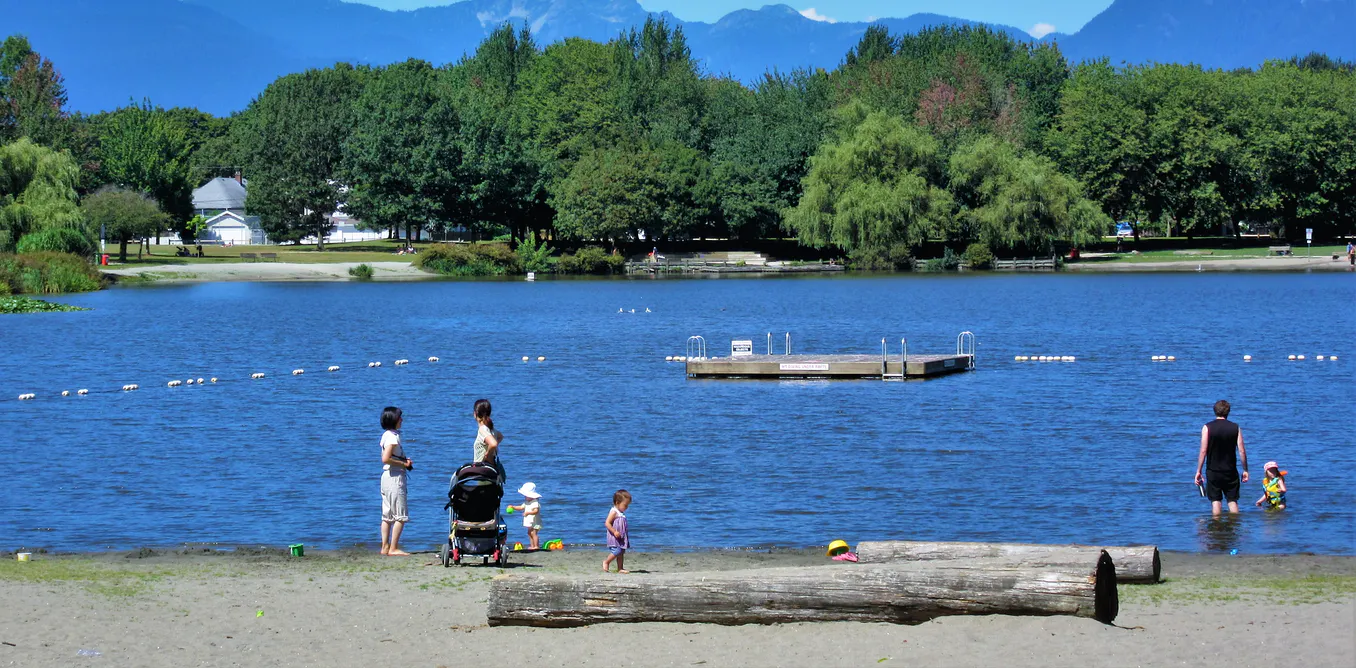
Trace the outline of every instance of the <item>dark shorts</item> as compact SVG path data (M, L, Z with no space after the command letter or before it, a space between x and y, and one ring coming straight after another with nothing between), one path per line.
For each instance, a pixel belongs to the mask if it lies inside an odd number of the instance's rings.
M1212 501L1219 501L1238 502L1240 489L1240 479L1237 475L1231 476L1207 472L1206 479L1206 497Z

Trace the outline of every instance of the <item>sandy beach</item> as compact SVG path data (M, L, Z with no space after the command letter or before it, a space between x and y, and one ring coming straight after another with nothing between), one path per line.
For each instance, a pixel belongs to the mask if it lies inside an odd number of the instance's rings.
M1113 626L1082 618L985 616L943 618L919 625L835 623L729 627L691 624L609 624L568 630L486 626L485 611L489 579L518 572L590 572L599 567L601 551L582 548L560 552L515 554L511 569L483 567L442 568L429 552L408 558L382 558L370 553L321 553L294 560L276 551L105 554L64 557L35 556L35 562L0 562L0 599L6 603L0 627L0 666L224 666L515 665L680 666L707 665L784 666L1150 666L1215 664L1234 666L1349 666L1356 653L1356 558L1313 556L1211 556L1164 553L1162 585L1121 585L1121 613ZM792 566L827 563L817 551L638 553L628 557L629 568L650 573Z
M1267 257L1246 257L1238 258L1202 256L1190 256L1175 260L1130 262L1110 260L1115 254L1085 254L1083 261L1064 264L1065 271L1084 272L1225 272L1256 272L1351 271L1351 266L1344 255L1335 261L1328 255L1307 257L1302 255Z
M138 276L158 282L280 281L325 281L354 280L347 272L360 264L366 264L374 269L373 280L409 280L434 279L438 276L421 270L406 262L385 262L297 263L275 262L226 263L215 264L211 263L122 267L107 269L104 273L120 276Z

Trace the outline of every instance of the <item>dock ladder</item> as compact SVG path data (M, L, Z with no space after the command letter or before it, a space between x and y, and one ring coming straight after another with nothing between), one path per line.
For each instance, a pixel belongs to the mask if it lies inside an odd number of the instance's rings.
M967 330L960 333L957 338L956 355L966 357L966 369L975 369L975 336L973 332Z
M900 371L896 374L888 373L888 355L886 339L882 337L882 356L881 377L883 381L899 381L907 379L907 338L900 338Z
M686 348L686 360L705 360L707 357L707 350L705 338L701 336L690 336L687 341Z

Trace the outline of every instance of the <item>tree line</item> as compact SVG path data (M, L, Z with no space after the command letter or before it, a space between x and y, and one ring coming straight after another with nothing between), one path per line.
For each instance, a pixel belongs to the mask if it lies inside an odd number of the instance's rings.
M249 181L247 207L274 240L292 241L329 232L329 213L341 206L371 229L403 230L409 238L456 228L487 236L612 246L638 241L796 238L805 244L847 254L860 266L901 266L925 242L998 251L1048 252L1058 243L1082 244L1112 231L1112 221L1130 221L1138 234L1205 235L1263 233L1299 240L1307 227L1323 238L1356 232L1356 75L1350 65L1318 55L1267 63L1255 70L1211 71L1188 65L1114 66L1104 61L1069 66L1054 44L1024 43L982 27L940 27L902 36L872 26L835 70L770 72L751 86L700 70L680 29L652 19L606 43L571 38L541 48L527 30L503 25L460 62L439 66L415 59L379 68L341 64L280 77L240 112L222 119L191 109L162 109L146 101L94 116L67 113L61 75L20 37L10 37L0 50L0 141L65 156L61 173L78 197L114 186L157 204L165 225L190 238L194 231L189 192L207 178L241 171ZM12 245L33 223L4 223L17 192L0 179L0 226Z

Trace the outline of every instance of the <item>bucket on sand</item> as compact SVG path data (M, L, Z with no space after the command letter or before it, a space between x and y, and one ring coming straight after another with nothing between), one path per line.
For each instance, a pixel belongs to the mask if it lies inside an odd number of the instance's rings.
M22 562L26 562L30 561L31 553L27 552L20 552L16 554L16 560Z
M290 550L291 556L296 557L304 557L304 544L297 543L299 544L293 544L289 546Z

